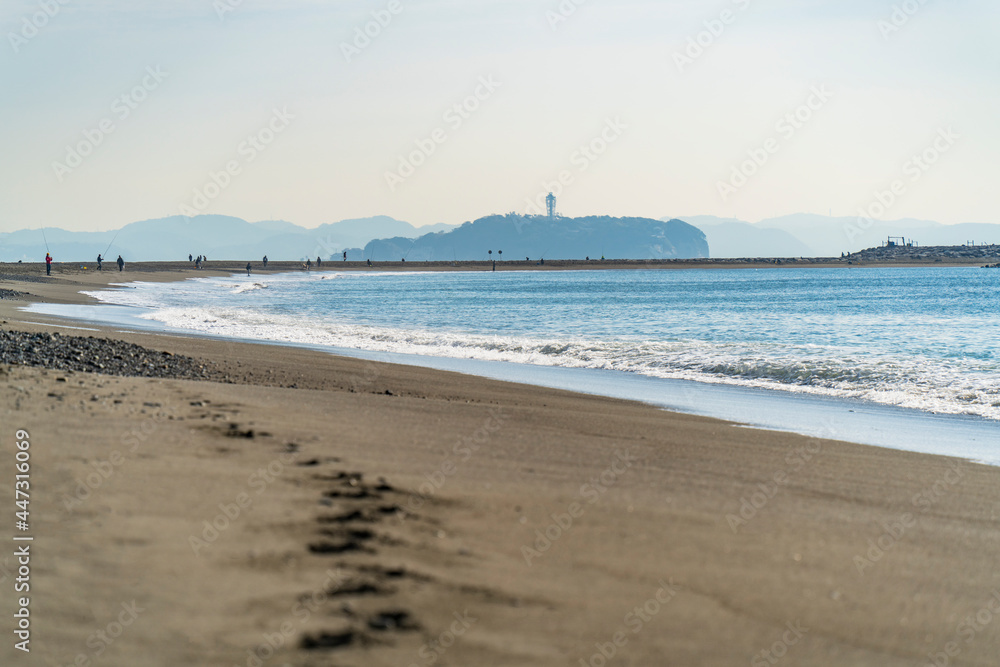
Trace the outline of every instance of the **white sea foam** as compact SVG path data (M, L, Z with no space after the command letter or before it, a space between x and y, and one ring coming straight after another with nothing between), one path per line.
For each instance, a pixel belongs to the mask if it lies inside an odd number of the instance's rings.
M267 289L269 285L262 283L255 282L251 283L243 283L236 286L230 291L234 294L240 294L257 290Z
M990 378L961 375L947 365L925 359L867 359L862 366L855 359L811 359L748 346L687 341L664 343L642 343L590 340L540 339L517 336L482 336L461 333L316 322L307 317L266 313L250 309L218 308L165 308L142 316L171 326L220 336L372 351L565 367L613 370L662 378L681 379L844 397L941 413L974 415L1000 420L1000 389L990 385Z
M1000 421L1000 366L978 330L978 321L942 316L934 312L821 313L754 311L753 301L736 313L702 309L697 320L683 310L622 310L618 319L579 321L579 312L564 303L580 296L565 286L580 275L557 279L532 277L523 280L554 280L541 286L551 292L538 294L539 284L530 282L522 292L495 292L492 279L476 273L467 276L407 274L413 280L428 283L421 290L397 294L407 283L404 274L311 273L269 276L267 283L205 277L181 283L133 284L136 288L91 293L103 302L144 308L142 317L168 326L220 336L382 352L619 371L661 378L682 379L849 398L939 413L974 415ZM530 334L505 325L503 316L482 325L469 321L493 312L489 299L501 299L499 308L527 310L518 321L525 326L544 320ZM600 307L610 309L620 299L611 294ZM905 341L908 349L900 353L896 341ZM369 308L386 309L369 317ZM404 324L409 318L421 318L416 324Z

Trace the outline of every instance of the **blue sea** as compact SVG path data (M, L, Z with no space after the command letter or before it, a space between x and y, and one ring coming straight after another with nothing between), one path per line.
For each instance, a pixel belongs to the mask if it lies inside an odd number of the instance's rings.
M941 433L956 433L965 427L995 437L1000 421L1000 272L973 268L892 268L818 269L768 269L427 272L336 271L197 279L168 283L129 283L129 287L89 293L105 304L122 307L102 310L104 319L127 318L163 328L242 339L279 341L489 375L628 397L738 420L774 408L778 422L764 425L805 432L787 413L807 404L780 399L794 397L891 422L892 416L954 416ZM709 395L726 397L718 408L699 409Z

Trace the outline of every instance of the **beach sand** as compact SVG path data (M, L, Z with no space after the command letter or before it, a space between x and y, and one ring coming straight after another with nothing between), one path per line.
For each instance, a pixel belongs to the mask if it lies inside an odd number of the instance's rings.
M30 431L31 655L14 649L17 563L9 547L2 557L3 665L618 665L1000 665L1000 575L1000 469L950 459L753 429L633 403L419 368L349 359L304 349L132 332L72 330L73 322L19 312L20 301L0 300L2 329L113 337L205 361L215 381L119 377L18 366L4 367L0 393L4 441L0 501L13 506L15 430ZM87 272L0 282L36 301L83 302L78 290L116 280L177 279L208 272Z

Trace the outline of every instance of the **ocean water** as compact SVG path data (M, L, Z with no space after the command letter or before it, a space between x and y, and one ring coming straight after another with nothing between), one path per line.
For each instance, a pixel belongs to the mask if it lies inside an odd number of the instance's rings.
M130 288L90 292L103 303L131 307L138 317L169 328L237 338L442 358L510 362L538 366L597 369L638 376L765 389L1000 421L1000 272L970 268L784 269L471 272L323 272L199 279L169 283L129 283Z

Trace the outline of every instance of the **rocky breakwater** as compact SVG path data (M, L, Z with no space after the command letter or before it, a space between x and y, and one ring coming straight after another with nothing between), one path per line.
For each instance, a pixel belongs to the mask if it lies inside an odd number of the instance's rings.
M940 261L944 262L951 261L968 262L978 260L1000 260L1000 245L956 246L897 246L871 248L854 253L849 256L850 260L875 261L908 261L919 262Z

